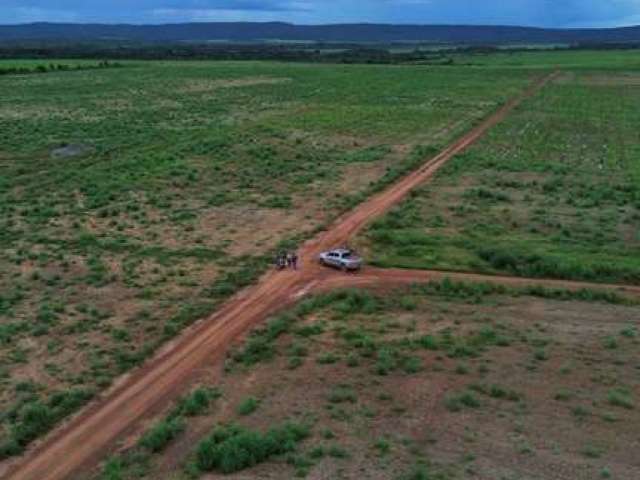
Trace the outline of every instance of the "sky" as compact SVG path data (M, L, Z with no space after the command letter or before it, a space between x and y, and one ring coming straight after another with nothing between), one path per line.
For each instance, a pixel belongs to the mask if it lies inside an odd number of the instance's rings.
M0 0L0 24L9 24L41 21L60 22L140 23L173 23L199 21L283 21L302 24L351 23L359 22L417 24L464 24L519 25L547 27L606 27L635 25L640 24L640 0Z

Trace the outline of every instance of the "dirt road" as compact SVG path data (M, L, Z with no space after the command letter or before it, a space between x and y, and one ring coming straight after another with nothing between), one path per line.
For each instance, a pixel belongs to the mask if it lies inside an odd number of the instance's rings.
M553 74L537 81L518 97L512 100L437 156L427 161L424 166L370 199L337 221L333 227L303 247L301 257L307 267L301 272L272 272L264 276L259 283L235 296L216 313L187 331L139 369L123 379L101 399L93 403L26 454L23 460L15 465L5 478L25 480L60 480L99 459L119 436L134 429L140 420L157 412L180 394L198 369L219 360L233 340L277 310L285 307L316 288L343 287L347 285L368 285L381 281L397 280L400 284L422 278L433 279L434 272L411 273L370 271L360 276L338 276L315 265L313 260L320 251L346 242L366 224L396 204L413 188L431 178L442 165L473 143L500 121L525 98L534 94L557 74Z
M626 297L636 299L640 298L640 286L636 286L612 284L595 284L587 282L533 278L454 272L422 270L384 269L368 268L357 275L334 275L322 277L314 287L314 291L325 292L342 288L369 288L418 284L423 284L433 281L441 281L445 279L458 282L487 283L515 288L522 287L542 287L561 290L576 291L587 289L616 293Z

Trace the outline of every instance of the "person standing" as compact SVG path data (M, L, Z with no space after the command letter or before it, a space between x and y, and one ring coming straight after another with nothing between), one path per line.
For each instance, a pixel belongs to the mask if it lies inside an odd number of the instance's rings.
M298 266L298 257L297 252L293 252L291 255L291 267L295 270L297 270Z

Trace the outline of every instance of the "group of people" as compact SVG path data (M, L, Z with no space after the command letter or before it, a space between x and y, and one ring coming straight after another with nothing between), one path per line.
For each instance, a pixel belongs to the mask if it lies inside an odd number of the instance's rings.
M298 266L298 256L296 252L283 252L285 251L279 253L276 259L276 267L281 270L286 268L290 268L296 270L297 270Z

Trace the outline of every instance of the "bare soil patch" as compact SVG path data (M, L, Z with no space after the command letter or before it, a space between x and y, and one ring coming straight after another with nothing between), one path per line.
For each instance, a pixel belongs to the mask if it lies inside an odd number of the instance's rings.
M226 88L239 88L260 85L273 85L293 81L289 78L281 77L255 76L257 77L251 77L223 80L191 80L185 83L185 85L179 89L179 93L204 93Z
M79 156L89 154L93 149L92 145L84 144L69 144L56 148L51 151L51 157L55 159L61 159Z
M444 478L460 478L472 472L477 479L520 478L570 480L596 478L606 469L616 478L635 478L640 472L634 456L635 433L640 426L638 411L612 405L609 394L616 389L628 389L637 402L640 391L634 384L638 339L620 333L639 326L635 307L529 298L489 297L474 303L443 298L413 296L407 291L393 291L394 295L413 299L411 310L386 310L372 314L341 314L329 309L295 326L299 333L322 325L322 332L309 337L300 333L288 334L278 340L276 359L247 368L237 366L223 374L220 363L203 372L203 378L217 378L224 395L211 416L191 423L184 437L153 465L148 478L184 478L183 467L198 440L216 424L236 422L261 432L290 418L314 418L313 434L300 451L301 457L324 448L325 454L304 470L306 479L360 478L395 479L427 464L427 470ZM489 329L504 337L504 343L469 354L406 347L412 339L452 335L462 343ZM281 458L224 478L293 478L296 468ZM381 375L379 354L386 349L398 349L415 360L416 371L398 367ZM357 331L375 343L377 352L370 356L346 339ZM259 399L259 409L248 417L237 414L238 405L249 396ZM301 365L292 368L293 351L301 352ZM454 403L466 393L469 405ZM340 452L339 456L328 455L330 448ZM607 339L614 339L618 344L612 349Z

